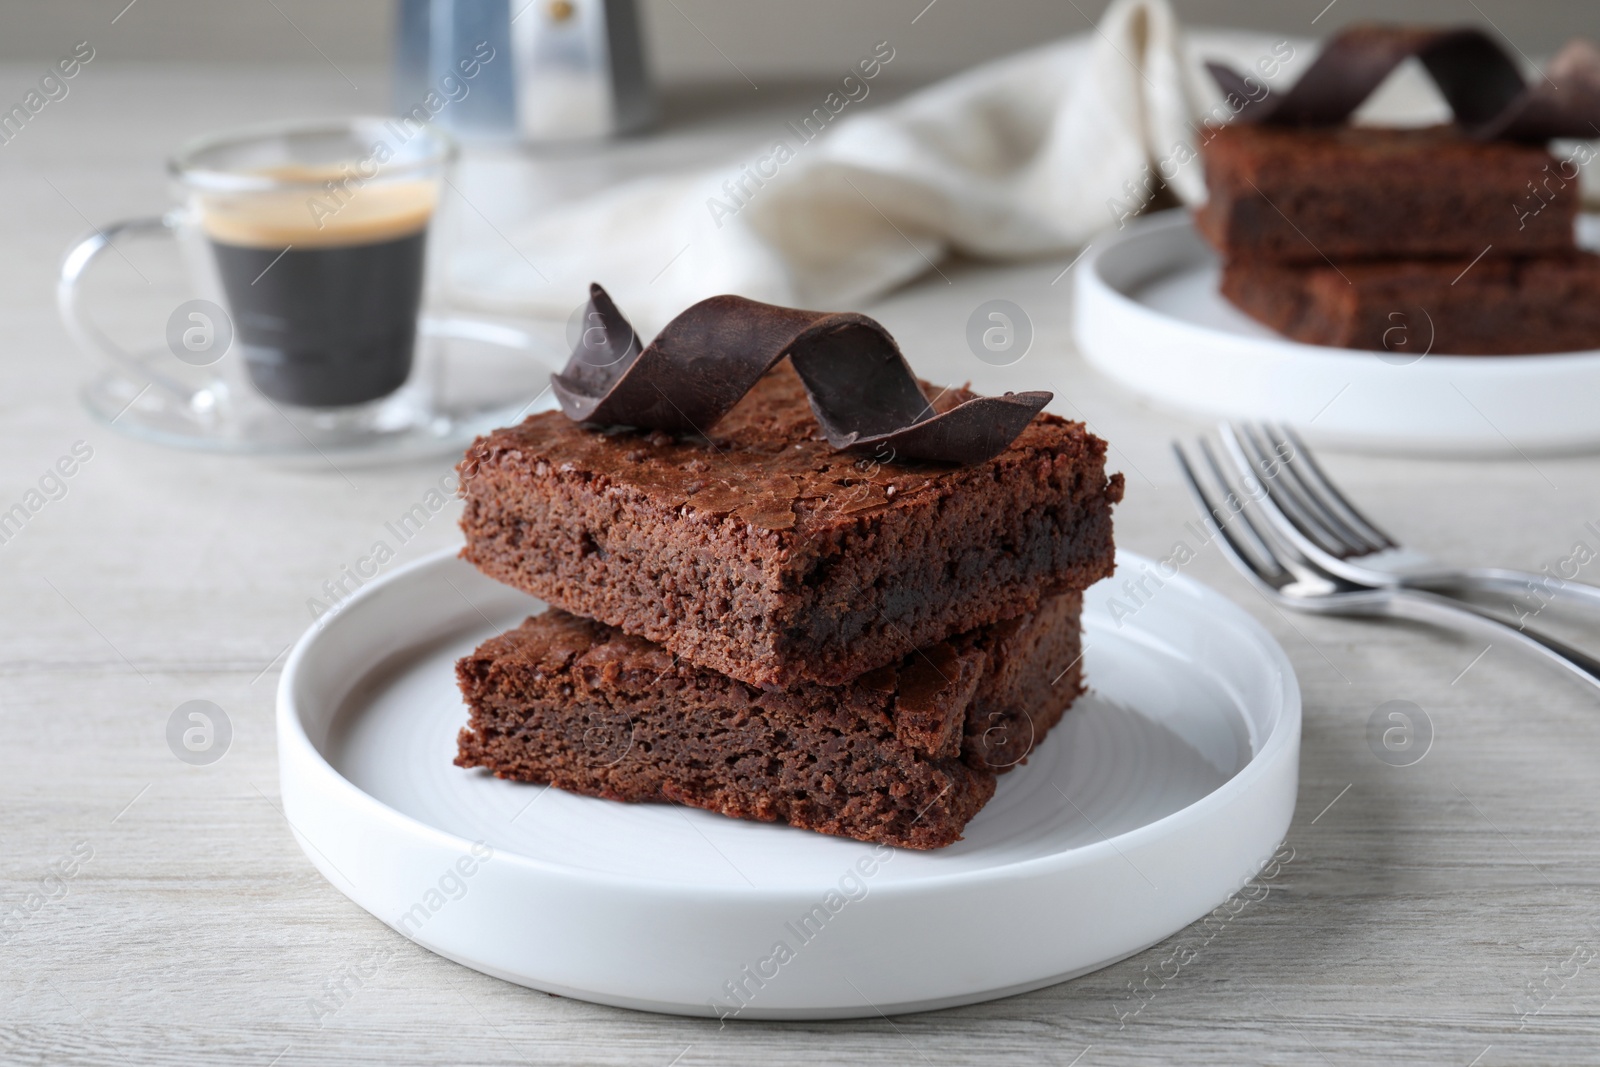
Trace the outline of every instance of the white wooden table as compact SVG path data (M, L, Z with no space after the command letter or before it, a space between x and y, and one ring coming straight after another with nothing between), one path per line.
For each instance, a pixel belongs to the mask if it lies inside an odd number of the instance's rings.
M272 708L279 653L308 624L306 601L444 473L450 460L336 476L155 449L91 423L74 396L90 367L57 324L50 294L58 256L89 224L161 206L163 152L191 134L259 119L381 110L387 93L375 71L351 71L354 91L329 69L119 68L109 59L89 67L0 157L0 511L12 505L81 440L94 454L0 552L0 921L23 909L0 933L0 1063L793 1063L1504 1063L1594 1063L1600 1046L1600 701L1593 692L1507 649L1419 628L1280 616L1208 549L1186 571L1226 592L1277 634L1300 673L1306 704L1301 796L1288 864L1266 899L1249 906L1174 973L1171 943L1066 985L982 1006L917 1016L838 1023L733 1025L632 1013L539 994L465 970L407 942L324 883L301 854L277 810ZM992 269L956 266L871 308L898 335L922 374L983 389L1053 388L1061 413L1088 418L1129 480L1117 540L1140 553L1166 555L1192 511L1170 464L1168 441L1200 427L1147 409L1092 375L1070 348L1064 261ZM1537 567L1568 557L1577 541L1599 550L1600 457L1457 463L1332 456L1329 464L1375 514L1406 538L1460 560ZM666 132L604 152L578 151L517 163L555 188L608 180L636 166L681 166L739 148L796 97L731 87L678 97ZM1005 370L975 360L961 338L968 312L995 295L1023 305L1039 332L1031 355ZM1424 707L1437 734L1425 760L1401 769L1379 762L1365 741L1368 716L1391 698ZM227 757L205 768L179 762L164 740L169 714L191 698L219 703L234 728ZM458 539L451 513L437 517L400 552L406 561ZM19 95L38 71L0 69L0 99Z

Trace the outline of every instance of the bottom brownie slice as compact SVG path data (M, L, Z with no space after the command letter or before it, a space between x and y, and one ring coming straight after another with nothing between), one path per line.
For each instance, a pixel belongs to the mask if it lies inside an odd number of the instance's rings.
M1391 352L1397 357L1421 357L1429 352L1441 355L1505 355L1562 352L1600 347L1600 257L1586 252L1524 259L1370 261L1300 267L1243 260L1226 265L1221 286L1223 295L1243 311L1290 338L1312 344Z
M458 662L457 674L471 717L459 736L457 766L486 768L499 777L554 785L573 792L620 801L671 801L740 818L769 821L857 839L923 849L948 846L994 793L996 775L1023 761L1081 692L1080 633L1081 593L1047 598L1033 614L972 631L838 687L804 682L786 691L766 691L679 661L658 645L554 608L487 642Z

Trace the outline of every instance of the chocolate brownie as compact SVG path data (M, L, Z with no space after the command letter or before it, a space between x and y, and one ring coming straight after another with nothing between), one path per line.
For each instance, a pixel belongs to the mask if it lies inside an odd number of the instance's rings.
M1342 126L1310 128L1244 124L1214 128L1202 150L1210 199L1196 213L1196 227L1225 260L1319 263L1386 257L1474 257L1488 249L1493 257L1572 251L1580 194L1576 175L1541 146L1516 142L1470 140L1451 126L1403 129Z
M1041 413L997 457L965 467L920 465L838 451L823 438L795 372L784 362L769 373L705 436L629 430L598 431L553 411L477 439L462 462L464 557L486 574L556 605L658 643L685 660L761 687L786 688L803 679L836 686L956 634L1032 611L1048 595L1085 588L1113 570L1111 507L1123 496L1123 476L1104 474L1106 445L1079 424ZM934 403L944 411L973 394L952 388Z
M581 794L629 802L675 802L739 818L780 822L820 832L914 848L939 848L960 839L962 828L995 792L995 775L1024 760L1081 692L1080 593L1046 598L1032 614L944 641L839 687L802 682L785 692L763 690L682 661L658 645L554 608L487 642L457 664L458 681L470 709L469 725L460 732L457 766L487 768L499 777L554 785Z
M1221 292L1240 309L1288 337L1307 343L1408 354L1491 355L1551 353L1600 348L1600 257L1587 252L1525 259L1398 260L1296 267L1256 262L1237 262L1224 267Z

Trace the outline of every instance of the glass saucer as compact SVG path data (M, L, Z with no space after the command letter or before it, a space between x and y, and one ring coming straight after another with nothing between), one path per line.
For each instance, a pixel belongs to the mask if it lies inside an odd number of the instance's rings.
M459 452L479 434L557 405L549 389L550 374L565 362L560 326L553 326L547 335L486 320L452 317L424 318L420 323L415 368L405 387L371 404L333 410L302 408L275 402L240 384L212 386L185 397L121 370L105 369L83 389L82 400L96 419L130 436L170 447L323 464L377 465ZM169 352L152 350L146 355L153 366Z

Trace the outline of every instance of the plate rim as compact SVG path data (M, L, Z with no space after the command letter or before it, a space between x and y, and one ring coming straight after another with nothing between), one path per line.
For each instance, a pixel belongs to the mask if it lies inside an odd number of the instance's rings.
M1212 808L1225 808L1273 771L1270 765L1284 757L1283 749L1298 744L1302 726L1303 698L1296 673L1282 645L1254 618L1221 593L1181 572L1166 582L1204 602L1215 602L1267 656L1267 669L1277 669L1277 712L1272 730L1227 781L1184 807L1132 829L1056 853L968 870L927 874L910 881L885 883L873 891L889 897L912 897L1004 878L1037 878L1092 864L1111 855L1137 849L1172 832L1176 821L1204 818ZM384 590L423 571L457 562L472 566L459 558L459 546L436 550L365 584L336 610L318 619L295 641L278 682L275 706L281 788L291 758L333 787L408 833L420 832L452 848L467 851L474 842L390 806L344 776L309 738L294 691L305 663L322 636L360 604L382 595ZM566 879L574 883L638 890L698 901L792 899L796 885L766 887L657 881L645 877L579 868L497 847L494 856L536 874ZM1154 561L1119 548L1118 565ZM341 706L372 670L360 673L340 697Z

